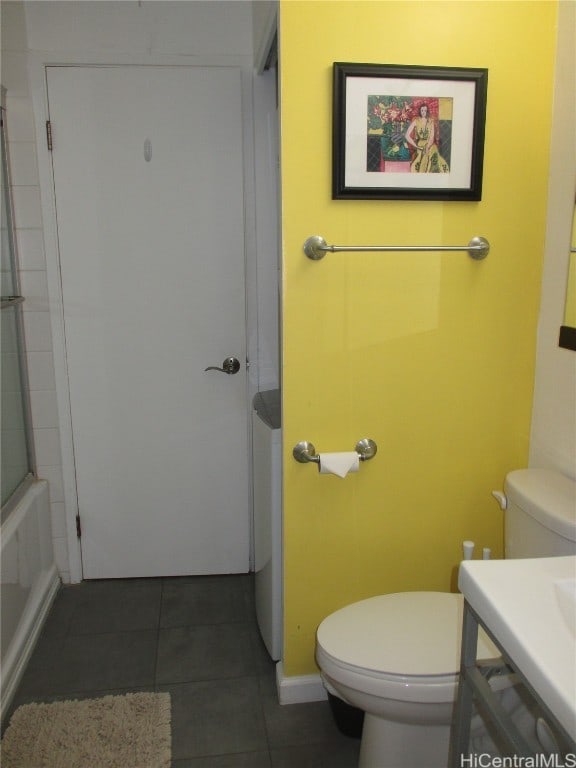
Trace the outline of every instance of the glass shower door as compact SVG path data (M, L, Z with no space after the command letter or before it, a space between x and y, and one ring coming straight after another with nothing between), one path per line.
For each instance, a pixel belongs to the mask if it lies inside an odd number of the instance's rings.
M34 460L30 435L30 425L28 392L23 340L22 307L23 298L19 294L19 288L9 180L9 173L5 127L4 92L2 95L0 136L1 134L1 264L0 277L1 299L0 335L1 397L0 425L1 439L1 465L0 470L2 518L19 499L34 477Z

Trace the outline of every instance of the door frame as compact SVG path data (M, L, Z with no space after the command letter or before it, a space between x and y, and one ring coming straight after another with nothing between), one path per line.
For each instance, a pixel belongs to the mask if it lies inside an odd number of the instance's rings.
M256 301L256 287L251 278L255 273L256 233L254 165L254 134L253 69L252 56L199 56L191 63L189 56L96 54L89 57L76 53L54 55L31 52L29 56L29 77L34 115L44 241L55 375L65 514L65 539L68 558L70 583L78 583L83 579L81 548L76 529L78 506L68 371L66 355L63 300L61 287L55 192L51 158L46 139L46 123L49 114L46 68L58 66L75 67L120 66L163 66L200 67L221 66L238 67L241 77L241 111L244 181L244 240L246 297L245 305L247 356L256 365L248 370L246 396L246 446L249 459L249 508L252 509L251 452L251 401L257 390L257 335L248 332L254 321ZM250 554L250 568L253 563L253 550ZM69 580L64 573L64 582Z

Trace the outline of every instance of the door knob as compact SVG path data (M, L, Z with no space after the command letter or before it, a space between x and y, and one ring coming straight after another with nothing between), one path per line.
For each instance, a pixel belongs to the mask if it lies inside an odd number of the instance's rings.
M227 357L223 362L221 367L214 366L210 366L204 369L205 371L214 370L218 371L223 372L230 375L236 374L240 369L240 363L238 359L234 357Z

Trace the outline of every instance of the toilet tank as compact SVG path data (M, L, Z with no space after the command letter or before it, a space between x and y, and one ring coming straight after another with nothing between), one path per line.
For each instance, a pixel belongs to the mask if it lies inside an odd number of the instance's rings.
M541 469L524 469L512 471L507 475L504 488L507 504L505 514L505 558L525 558L570 555L576 554L576 482L569 478L553 470Z

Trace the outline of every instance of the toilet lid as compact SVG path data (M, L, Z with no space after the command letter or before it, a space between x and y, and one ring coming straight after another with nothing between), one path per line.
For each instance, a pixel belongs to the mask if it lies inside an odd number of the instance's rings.
M317 640L322 649L334 659L345 664L369 670L397 675L440 675L455 674L459 672L463 608L463 595L437 592L406 592L373 597L347 606L335 612L322 621L317 632ZM481 629L478 635L478 659L498 658L501 654Z

